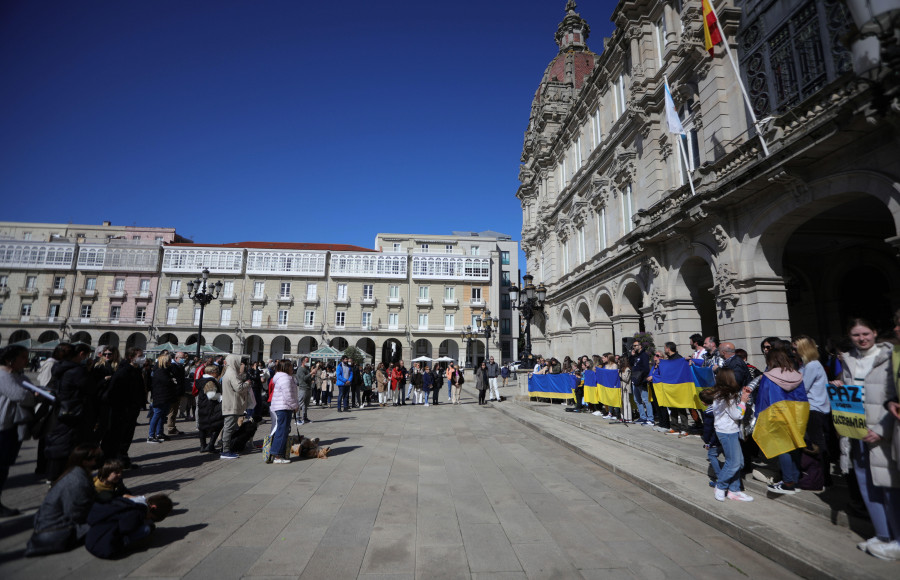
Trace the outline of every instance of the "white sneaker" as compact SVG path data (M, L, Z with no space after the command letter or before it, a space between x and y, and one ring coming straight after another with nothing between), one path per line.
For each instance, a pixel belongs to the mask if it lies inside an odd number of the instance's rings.
M867 548L868 553L882 560L900 560L900 541L895 540L890 542L882 542L878 544L869 544Z
M273 461L274 464L288 464L292 462L288 459L280 458L275 458Z
M740 492L728 492L727 497L728 499L745 502L751 502L754 498L748 495L743 492L739 491Z
M594 411L592 414L592 415L597 416L602 416L602 412L600 411Z
M428 406L430 405L426 402L425 404L424 402L424 406Z
M870 538L857 544L857 548L862 551L867 552L869 545L878 545L886 543L881 540L876 536L871 538Z
M717 488L715 490L715 498L717 501L724 502L726 498L726 490L725 490Z

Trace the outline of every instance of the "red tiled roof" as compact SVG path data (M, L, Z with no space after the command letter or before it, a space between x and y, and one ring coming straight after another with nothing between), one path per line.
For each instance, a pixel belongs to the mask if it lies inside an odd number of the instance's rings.
M243 242L220 244L180 243L170 243L164 244L168 247L209 247L263 249L304 250L326 251L369 252L377 252L377 250L353 245L343 244L297 243L279 242L264 242L249 241Z

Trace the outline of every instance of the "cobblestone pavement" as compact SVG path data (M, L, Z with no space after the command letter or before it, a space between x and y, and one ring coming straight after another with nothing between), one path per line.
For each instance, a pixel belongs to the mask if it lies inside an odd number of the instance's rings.
M138 429L132 455L142 468L128 473L126 483L137 493L169 491L177 504L175 513L161 524L150 546L115 562L96 559L82 548L60 555L25 560L21 554L29 533L30 516L0 521L0 577L5 578L231 578L630 578L793 578L792 574L748 548L491 408L478 406L472 389L466 389L462 405L416 406L359 409L347 414L315 409L310 414L314 422L299 428L306 437L318 437L333 449L329 459L295 461L288 465L265 465L259 452L228 461L197 453L197 439L189 433L157 446L145 443L146 421ZM22 450L3 503L34 511L47 488L33 480L34 444ZM192 431L192 425L180 421L179 428ZM268 422L257 432L259 442Z

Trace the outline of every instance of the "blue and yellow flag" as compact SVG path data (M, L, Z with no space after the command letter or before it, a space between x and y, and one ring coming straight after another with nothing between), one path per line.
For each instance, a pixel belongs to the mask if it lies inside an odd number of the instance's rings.
M597 378L596 374L594 370L587 370L583 372L584 390L584 403L596 404L600 403L598 391Z
M652 371L653 389L656 400L660 406L675 408L706 408L699 398L699 389L690 365L686 359L676 359L674 360L661 360L657 368Z
M599 402L607 406L618 407L622 407L622 393L618 370L614 369L597 369L595 372L597 380Z
M805 446L804 436L809 416L809 405L805 387L801 385L789 392L785 391L763 374L756 392L756 410L757 420L752 436L768 459Z
M577 380L574 374L563 374L533 375L529 378L528 383L529 396L556 399L570 399L574 398L573 390L577 384Z

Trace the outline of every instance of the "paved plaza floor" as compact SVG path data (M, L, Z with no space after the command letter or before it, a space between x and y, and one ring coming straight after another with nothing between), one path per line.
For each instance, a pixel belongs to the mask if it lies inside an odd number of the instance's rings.
M198 452L197 438L189 432L161 445L147 444L144 417L131 453L142 468L126 473L126 482L136 493L171 492L177 510L160 525L150 546L117 561L103 561L80 548L65 554L29 559L21 557L32 518L24 516L0 522L0 577L5 580L71 578L308 578L312 579L387 578L673 578L792 578L796 576L736 541L489 406L480 407L472 389L465 389L463 405L414 406L360 409L348 414L313 409L310 423L299 428L305 437L318 437L333 449L329 459L296 460L288 465L265 465L259 452L228 461ZM34 511L47 489L33 478L35 446L23 448L3 503ZM182 420L178 427L191 432L194 426ZM259 442L268 422L258 431Z

